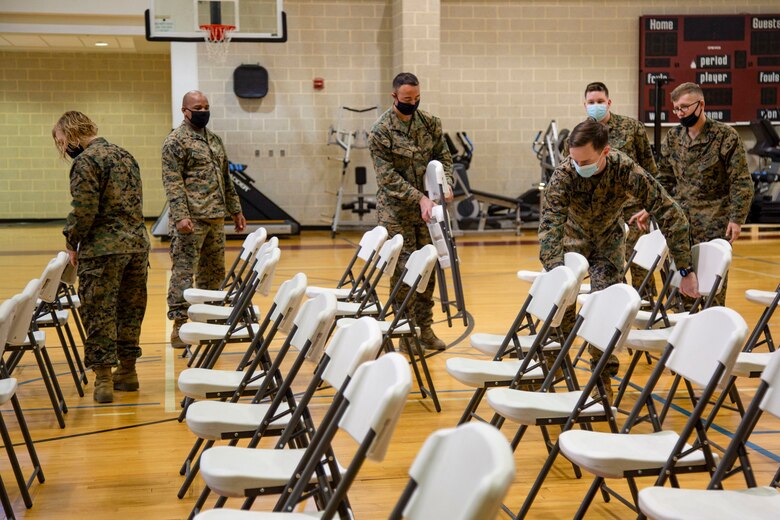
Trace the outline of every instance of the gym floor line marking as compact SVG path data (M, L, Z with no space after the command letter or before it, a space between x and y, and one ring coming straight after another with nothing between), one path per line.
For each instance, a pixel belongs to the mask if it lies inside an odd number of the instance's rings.
M165 374L164 379L165 395L164 400L165 406L164 408L166 413L175 413L177 410L175 399L175 373L174 350L169 343L164 346L165 352ZM166 318L166 324L165 337L169 338L172 331L172 321ZM166 273L166 286L170 285L171 272L169 269Z
M94 417L109 416L118 416L135 415L135 412L114 412L110 413L99 413L93 414Z

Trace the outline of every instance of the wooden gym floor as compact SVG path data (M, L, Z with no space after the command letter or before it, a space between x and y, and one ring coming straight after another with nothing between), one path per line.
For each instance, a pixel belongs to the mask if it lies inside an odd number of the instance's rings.
M91 399L93 374L83 399L78 397L54 333L48 333L47 341L69 408L65 429L58 428L33 357L27 354L14 374L20 384L18 392L46 475L46 483L32 485L34 508L26 510L10 473L5 454L0 454L0 469L18 516L33 519L132 518L186 518L203 485L199 477L183 501L175 496L182 481L178 470L194 439L185 425L176 422L180 395L176 389L176 377L186 364L167 344L171 324L165 318L167 278L170 267L167 244L154 238L149 279L149 301L141 339L144 355L138 363L141 391L115 394L115 403L100 406ZM387 459L381 465L367 461L349 494L358 520L386 519L406 482L408 468L425 438L436 429L454 426L472 392L450 378L443 367L448 356L478 356L468 345L468 335L474 331L505 333L529 287L515 277L518 269L538 269L538 245L535 233L527 230L524 235L470 235L458 238L467 307L474 323L466 328L460 320L451 328L441 321L434 327L449 346L446 352L433 354L428 359L444 411L436 414L428 399L422 399L415 386L393 439ZM48 260L64 246L60 225L15 225L0 225L0 301L20 292L29 279L40 275ZM333 240L327 232L306 232L301 236L280 240L282 255L273 288L300 271L307 273L310 285L334 285L351 255L359 233L341 233ZM735 244L728 304L743 315L751 329L763 309L744 300L746 288L774 290L780 280L780 239L745 238ZM592 479L574 479L571 466L559 459L534 505L531 518L571 518ZM531 429L515 455L517 476L505 502L516 511L546 457L539 432ZM751 454L759 484L766 485L780 462L780 421L764 420L754 435ZM591 518L629 518L630 512L614 500L606 505L598 496L590 510ZM723 412L717 420L714 437L723 446L739 420L733 412ZM233 347L220 366L233 369L243 347ZM707 476L682 476L682 485L705 487ZM679 429L685 417L684 409L676 409L666 424ZM9 410L3 410L15 441L22 441ZM755 380L739 383L745 400L751 398ZM230 240L227 255L230 265L241 243ZM340 437L337 444L346 458L353 446ZM327 395L314 400L319 415L328 403ZM263 310L269 306L272 295L254 300ZM650 371L644 362L635 381L642 381ZM780 339L779 315L770 326ZM275 503L275 498L258 500L256 508ZM21 445L17 449L26 468L30 467ZM509 423L503 430L510 436L515 430ZM741 480L730 483L731 488L745 486ZM437 308L435 320L444 320ZM239 508L238 500L227 503ZM628 488L617 482L618 490ZM668 378L660 386L668 388ZM583 370L580 382L588 376Z

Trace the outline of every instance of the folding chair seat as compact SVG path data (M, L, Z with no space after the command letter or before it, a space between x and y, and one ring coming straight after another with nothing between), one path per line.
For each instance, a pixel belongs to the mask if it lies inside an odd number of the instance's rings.
M388 237L388 232L384 226L377 226L364 233L353 256L335 287L329 287L311 286L307 288L307 296L311 298L324 292L332 294L339 300L350 300L356 295L361 287L368 279L368 273L373 269L378 257L378 253ZM354 275L353 270L358 260L364 263L358 273Z
M774 518L780 510L780 470L776 473L769 486L758 487L753 472L746 447L750 435L756 427L762 415L766 412L780 419L780 353L774 352L763 374L759 385L749 407L711 478L706 490L652 487L639 491L639 507L643 513L659 520L686 519L739 518L744 520ZM741 471L745 479L748 489L724 491L722 486L724 478ZM739 463L740 467L734 468L735 463Z
M546 344L554 327L560 323L566 308L566 303L572 294L576 294L577 280L571 269L565 266L560 266L537 277L530 288L528 296L498 351L492 360L481 360L470 358L451 358L446 361L446 371L459 382L476 389L458 424L468 422L473 417L477 417L476 412L483 397L488 388L499 386L508 386L516 379L524 383L542 382L547 374L543 363L524 355L517 343L513 340L524 323L532 334L536 334L531 350L535 350ZM537 329L533 320L541 320L541 326ZM512 355L518 358L518 362L507 360Z
M546 461L525 500L517 517L525 517L558 455L559 447L551 441L547 428L559 424L564 432L579 424L591 424L595 422L607 422L613 432L617 432L615 421L615 410L610 407L601 375L610 356L618 350L639 308L641 300L636 290L627 284L616 284L603 290L592 293L581 309L573 329L540 389L536 392L507 388L493 388L487 392L487 402L496 413L491 422L500 425L499 417L521 425L512 442L513 451L518 446L529 426L540 426L549 454ZM601 350L603 354L593 371L584 389L580 390L575 378L572 391L553 391L554 373L564 362L576 338L581 338L585 343ZM594 389L598 390L597 398L592 396ZM575 475L580 478L579 471L575 468Z
M2 362L2 356L17 309L18 299L10 299L0 304L0 405L11 404L33 467L33 472L29 477L25 478L14 448L7 425L0 413L0 434L19 489L26 507L31 508L33 504L29 489L35 479L43 483L45 478L16 393L18 387L17 380L8 376L5 366ZM7 518L14 518L14 512L7 491L0 477L0 499Z
M87 382L86 372L74 338L69 325L69 311L61 308L59 295L62 284L62 276L69 263L69 254L61 251L56 257L49 262L41 277L41 288L34 313L34 320L36 328L40 329L51 328L55 329L62 348L79 396L84 397L82 384Z
M322 517L331 518L337 512L341 518L352 518L347 499L347 492L365 458L381 461L387 452L390 439L405 404L411 385L411 375L405 358L397 353L389 353L374 361L365 362L356 369L351 380L345 382L339 390L342 397L333 403L307 449L254 449L234 447L216 447L204 453L202 459L202 475L207 485L224 497L247 497L242 508L249 509L257 496L271 494L282 494L274 510L291 512L299 502L312 495L318 498L320 504L328 503ZM332 439L340 428L359 445L349 466L345 469L339 465L332 447Z
M391 351L393 338L405 342L408 346L407 351L421 394L423 398L430 397L437 412L441 411L440 405L419 337L420 332L416 324L413 312L410 308L410 302L415 292L424 292L439 256L434 245L429 244L413 252L408 258L404 269L390 293L386 302L376 317L382 329L385 350ZM408 288L406 295L400 303L396 301L396 297L405 284ZM342 326L353 322L355 318L342 318L337 321L337 326Z
M579 288L588 274L589 265L587 259L579 253L573 252L564 253L564 265L571 269L578 281L577 285L572 293L567 299L567 306L575 304ZM494 356L499 350L506 336L506 335L484 333L475 333L470 336L470 343L472 347L487 355ZM513 341L517 341L521 349L526 350L530 349L535 339L535 334L523 335L519 335L515 334ZM560 349L560 343L554 341L547 344L544 348L551 349ZM533 277L532 284L538 275Z
M281 421L295 406L294 396L289 393L290 384L300 369L306 356L321 351L334 322L336 299L331 295L323 294L304 303L295 317L293 327L272 363L264 362L261 373L255 373L258 364L257 359L248 367L239 385L229 389L224 386L234 376L227 372L222 382L216 382L216 376L210 380L212 392L223 396L221 401L214 402L200 401L190 405L185 412L188 427L198 438L182 466L181 473L188 476L180 490L179 498L183 497L197 471L197 466L190 468L204 440L208 441L203 449L209 449L217 439L227 439L237 441L242 438L252 437L266 415L277 416L276 420L268 419L268 428L277 431L287 426L287 422ZM284 378L281 371L281 366L291 346L298 349L302 353ZM287 408L279 411L280 403L274 407L267 404L279 392L283 392ZM254 396L251 403L238 403L239 398L250 393L254 388ZM267 344L255 357L268 357ZM302 297L305 288L305 283L298 288ZM223 402L227 396L231 396L229 402ZM256 383L249 387L249 382Z
M212 323L190 322L183 324L179 332L180 337L185 343L199 345L191 360L190 364L197 359L197 367L212 368L227 343L242 342L251 342L256 335L264 327L247 318L247 313L252 303L252 297L256 292L265 291L270 287L271 281L280 257L280 251L277 247L269 251L260 258L253 269L253 274L235 305L229 318L224 324ZM200 348L205 345L204 351L200 354ZM263 321L267 326L268 320Z
M41 283L39 279L32 279L26 286L22 293L18 294L13 297L16 303L16 311L6 344L6 350L9 354L5 360L8 373L12 374L25 352L32 351L38 365L42 379L57 419L60 428L65 428L65 423L63 414L67 413L68 409L54 369L45 344L46 336L44 331L36 330L33 318L36 306L36 302L41 290Z
M578 289L578 294L585 294L590 292L590 286L584 287L583 280L587 277L587 273L589 265L587 259L579 253L575 252L566 252L564 255L564 264L571 269L579 277L584 267L584 273ZM531 283L541 274L547 271L543 269L539 271L521 270L517 272L517 276L520 280Z
M561 452L570 461L596 477L574 518L583 518L596 493L601 490L603 494L618 495L604 483L607 478L627 479L633 502L637 505L637 489L635 478L642 476L657 476L656 485L663 485L668 479L677 487L679 474L694 472L712 471L716 464L716 458L701 419L716 389L727 382L735 360L747 334L747 327L743 319L735 311L722 307L713 307L691 315L676 326L664 351L620 433L608 433L580 430L563 431L558 440ZM701 396L695 396L692 387L688 394L693 408L680 433L661 429L655 420L653 433L643 434L630 433L631 428L638 422L640 414L653 398L652 393L663 371L667 368L701 389ZM630 506L630 502L620 497L620 501ZM695 435L695 442L689 443L690 438ZM638 513L637 506L631 506Z
M190 304L207 303L226 305L235 300L237 296L246 284L250 276L244 276L240 278L235 277L230 285L213 290L203 289L194 287L186 289L183 294L185 301ZM244 268L246 273L251 272L260 258L270 250L278 248L278 238L273 237L266 242L264 237L265 232L264 228L258 228L263 230L261 234L254 237L254 248L242 250L242 255L250 257L244 263L246 267Z
M698 308L707 309L712 305L715 296L720 290L730 267L732 258L731 251L716 243L706 242L692 246L692 256L698 283L698 290L702 296L694 303L694 313ZM615 406L619 406L627 388L634 370L641 356L648 353L658 356L663 352L676 326L663 328L649 328L630 331L626 339L625 346L634 351L630 364L622 380L615 398ZM654 314L658 311L658 307L662 305L661 300L666 296L666 303L672 300L682 279L676 269L659 295ZM667 285L676 288L667 297L664 293L668 289Z
M337 317L352 317L356 318L366 315L377 316L381 311L382 305L377 293L377 288L384 277L394 272L403 247L403 237L400 233L385 241L378 254L375 263L366 275L363 284L351 293L351 301L339 300L337 310ZM333 293L339 299L338 293Z

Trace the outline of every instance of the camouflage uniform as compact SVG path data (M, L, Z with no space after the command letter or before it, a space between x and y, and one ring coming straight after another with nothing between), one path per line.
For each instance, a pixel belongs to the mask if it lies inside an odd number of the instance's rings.
M688 223L681 209L655 179L621 151L612 150L607 154L605 170L590 178L582 178L576 172L570 158L563 161L553 174L545 191L546 205L540 220L539 232L540 246L540 259L545 269L549 270L563 264L563 252L574 251L588 258L592 290L600 290L622 281L625 241L622 211L631 195L656 218L669 244L671 255L679 265L690 265L691 259ZM619 364L617 358L613 356L606 370L609 375L616 374ZM567 333L573 325L573 306L561 328ZM594 367L602 352L596 349L591 349L591 363Z
M650 145L646 130L641 122L635 119L610 112L609 120L605 123L609 133L609 144L611 148L623 152L654 177L657 173L657 169ZM626 236L625 253L625 259L627 263L638 240L644 232L636 225L631 225ZM633 197L629 197L628 201L623 209L623 217L625 224L636 213L644 209ZM638 289L647 274L646 270L633 264L630 268L631 276L631 282L634 288ZM654 278L650 278L647 288L652 294L656 293ZM568 156L568 143L567 141L564 154Z
M100 138L95 138L73 162L70 173L70 187L73 208L67 219L63 232L69 250L78 251L78 266L80 310L87 336L85 343L85 365L114 366L118 359L134 359L142 355L139 343L140 331L146 308L149 243L142 212L142 183L139 168L135 160L127 151Z
M169 230L171 237L170 253L172 262L172 271L167 298L169 319L186 319L188 306L183 296L184 290L195 285L200 288L217 289L225 277L224 246L224 218L241 212L240 202L229 174L227 157L222 141L217 135L204 128L204 134L198 133L184 122L165 139L162 151L162 179L169 205ZM192 219L194 231L185 235L176 230L175 223L185 219Z
M428 163L432 160L441 161L449 185L453 185L451 156L444 142L440 119L418 109L407 123L399 119L394 109L390 107L373 125L369 138L369 146L377 178L377 206L379 223L387 228L389 235L403 234L404 244L396 269L390 282L395 285L411 253L430 243L431 239L426 224L422 219L419 202L423 196L427 196L424 189L424 176ZM433 293L436 277L432 275L424 292L416 294L413 300L412 311L418 326L426 328L431 326L433 319ZM402 301L407 293L406 286L398 293L398 302Z
M661 149L658 180L681 206L690 222L691 245L717 238L724 238L729 221L741 225L745 223L754 194L753 184L747 167L745 149L737 132L727 125L707 119L700 134L692 141L685 128L680 126L669 129ZM715 305L725 305L727 279L722 290L715 298Z

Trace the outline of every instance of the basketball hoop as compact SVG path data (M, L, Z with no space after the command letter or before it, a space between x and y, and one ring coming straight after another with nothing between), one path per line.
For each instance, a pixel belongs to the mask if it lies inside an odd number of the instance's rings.
M226 58L232 34L237 27L233 25L215 24L200 25L200 29L205 32L204 37L209 59L215 62L224 63Z

